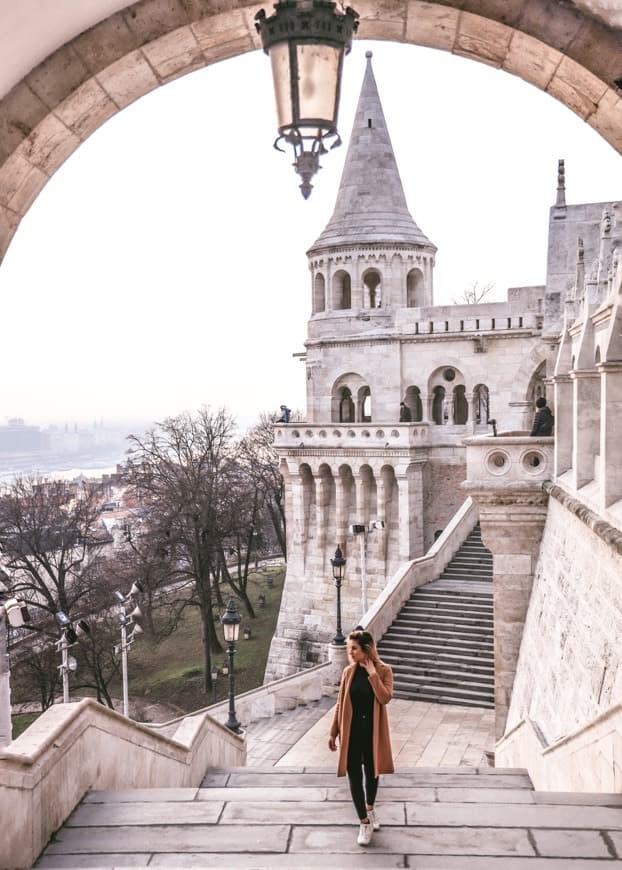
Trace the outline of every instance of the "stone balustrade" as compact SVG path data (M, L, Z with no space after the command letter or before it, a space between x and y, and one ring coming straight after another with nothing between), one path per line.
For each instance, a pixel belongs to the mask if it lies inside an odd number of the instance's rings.
M236 766L246 764L246 742L244 737L234 734L207 714L188 716L178 722L172 736L164 736L113 711L88 698L80 702L52 706L18 738L0 751L0 818L5 822L0 840L0 868L30 868L53 833L58 829L90 789L125 789L199 786L209 767Z
M523 433L501 433L496 437L490 435L473 437L466 440L467 479L464 487L469 491L474 487L483 487L487 489L502 489L512 487L539 487L553 476L553 459L554 437L531 437Z
M278 424L275 428L275 448L280 449L314 449L324 450L334 448L342 449L361 448L376 448L384 450L392 447L403 449L430 445L429 423L385 423L310 424L305 422L297 422L287 424Z

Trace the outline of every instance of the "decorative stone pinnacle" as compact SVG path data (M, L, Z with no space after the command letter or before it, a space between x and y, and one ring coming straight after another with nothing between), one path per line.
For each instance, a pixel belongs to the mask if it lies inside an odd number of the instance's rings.
M557 194L556 207L564 208L566 207L565 184L565 159L559 159L558 164L558 179Z

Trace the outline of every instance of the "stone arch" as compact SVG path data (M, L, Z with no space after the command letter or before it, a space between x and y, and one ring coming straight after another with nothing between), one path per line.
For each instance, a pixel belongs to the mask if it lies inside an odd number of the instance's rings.
M541 346L534 346L523 360L513 380L512 392L510 402L515 403L523 403L529 400L528 392L532 379L544 362L546 373L548 362L549 354L546 348Z
M421 392L418 386L409 386L406 391L404 399L404 403L410 413L410 420L413 422L421 422L423 418L423 410Z
M365 388L369 389L361 375L351 372L340 376L334 383L331 393L331 421L337 423L353 423L361 420L361 391Z
M424 304L425 286L423 272L418 268L412 268L407 275L407 284L406 293L407 299L406 303L408 308L417 307L422 307Z
M365 271L362 276L364 305L363 307L370 308L380 308L382 304L382 273L376 268L370 268Z
M372 421L372 406L371 391L369 385L365 385L359 388L357 396L357 420L364 423Z
M428 383L428 394L432 396L432 421L437 425L453 425L456 421L457 410L456 399L460 404L459 418L465 422L468 417L468 403L466 402L464 377L461 371L455 365L447 364L436 368L430 376ZM458 387L462 388L460 394L455 393Z
M325 279L323 273L317 272L314 279L313 296L313 301L312 310L314 314L317 313L324 312L326 306L325 287Z
M468 402L466 397L464 384L458 384L453 391L453 422L457 425L465 425L468 420Z
M372 520L377 519L377 487L374 473L370 465L366 463L360 466L358 473L360 479L363 492L362 516L359 517L359 522L368 523Z
M526 398L530 405L534 405L537 399L542 397L546 398L546 385L545 381L547 365L546 360L542 360L532 375L529 381Z
M345 270L339 270L334 274L332 282L333 292L332 296L333 302L332 306L334 310L346 310L351 309L351 278L349 273Z
M484 384L478 384L474 387L473 394L473 415L475 424L487 424L490 417L490 397L489 388Z
M257 5L226 0L213 5L204 0L162 4L161 0L140 0L103 19L94 3L91 19L77 18L55 30L54 45L66 38L66 43L42 59L32 51L21 62L26 75L6 78L7 91L0 101L0 261L20 222L44 184L77 147L105 121L139 97L172 80L214 62L260 48L252 20ZM505 70L542 89L565 104L622 153L622 102L618 82L622 77L622 33L613 11L600 4L594 14L594 0L575 0L572 6L547 0L505 0L443 0L439 2L372 0L362 19L359 36L368 39L392 39L454 52ZM32 29L41 28L41 12Z

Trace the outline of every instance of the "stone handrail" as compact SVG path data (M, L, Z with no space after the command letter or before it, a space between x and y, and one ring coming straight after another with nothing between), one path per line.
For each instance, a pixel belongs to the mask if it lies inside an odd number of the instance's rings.
M245 764L246 746L244 738L234 734L207 714L189 717L179 722L173 737L165 736L130 720L90 699L79 702L52 706L17 739L0 751L0 817L5 823L0 843L0 868L30 868L56 829L61 826L88 790L95 789L118 789L199 786L209 766L236 766Z
M235 697L236 714L243 727L258 719L269 717L300 705L320 699L323 695L332 693L340 674L335 672L331 662L326 662L315 666L248 691ZM191 715L196 716L206 712L219 721L224 721L228 714L228 699L204 708ZM172 734L183 719L179 718L160 724L150 724L149 728L164 734Z
M425 555L401 566L367 612L361 623L378 640L384 635L414 590L418 587L437 578L449 563L465 539L478 522L478 510L471 498L467 498L431 548Z
M527 769L536 789L572 792L622 792L622 780L619 773L622 768L622 749L619 736L622 731L622 703L617 703L580 728L548 745L536 723L530 719L523 719L497 742L495 752L495 767L519 767Z

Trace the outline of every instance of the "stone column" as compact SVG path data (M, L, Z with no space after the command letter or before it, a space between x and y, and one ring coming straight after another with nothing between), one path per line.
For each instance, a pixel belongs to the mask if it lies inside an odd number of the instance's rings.
M472 489L467 486L467 490L478 506L483 542L493 555L494 662L495 666L495 732L497 740L503 736L510 704L525 620L529 604L534 573L547 512L548 497L537 484L513 488L510 483L509 488Z
M326 507L328 483L326 476L319 474L314 477L315 487L316 513L316 534L318 547L319 551L323 549L326 541L326 527L327 523L326 514Z
M430 423L432 418L431 413L431 404L433 397L428 394L421 393L422 413L422 418L421 422Z
M335 479L335 510L336 532L336 542L343 546L346 542L348 521L349 519L348 512L349 506L346 502L347 493L345 484L341 475L337 475Z
M558 477L572 467L573 442L573 385L569 375L557 375L553 377L554 393L555 433L554 462L554 476Z
M478 397L476 393L471 393L465 396L469 409L469 417L467 425L467 431L469 431L473 434L475 434L477 425L477 411Z
M595 371L574 371L570 376L573 382L573 447L572 454L573 482L574 488L578 489L594 479L594 467L595 457L600 447L600 375Z
M396 473L398 489L398 510L399 540L398 551L400 561L406 561L422 556L424 551L423 538L423 496L422 473L423 463L411 463L402 473Z
M299 468L290 473L291 512L292 530L294 550L302 563L303 559L304 546L306 542L305 501L304 485L302 479ZM289 553L292 548L288 548Z
M599 480L601 508L606 509L612 504L622 498L622 362L605 362L598 366L601 379L601 387Z

